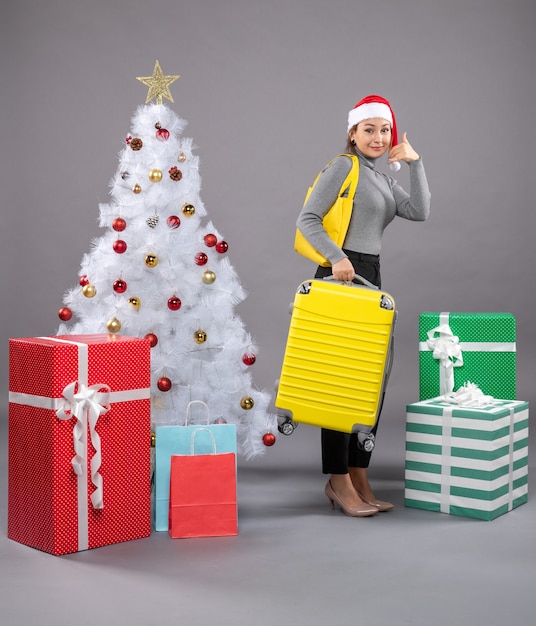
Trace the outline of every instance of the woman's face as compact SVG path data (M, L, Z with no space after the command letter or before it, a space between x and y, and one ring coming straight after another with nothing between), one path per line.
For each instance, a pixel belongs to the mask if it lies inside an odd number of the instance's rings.
M357 149L364 155L370 158L377 158L382 156L389 150L391 142L391 126L389 122L382 118L370 118L359 123L356 128L351 130L349 134L350 139L355 141Z

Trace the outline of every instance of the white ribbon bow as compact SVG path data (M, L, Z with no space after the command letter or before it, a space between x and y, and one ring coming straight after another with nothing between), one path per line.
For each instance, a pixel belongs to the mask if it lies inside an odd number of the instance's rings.
M101 442L100 437L96 431L96 426L99 416L106 413L110 409L109 402L110 386L102 384L94 384L89 387L84 384L75 381L65 387L62 394L65 399L63 406L58 409L56 414L59 419L65 420L70 419L74 416L77 420L73 428L73 442L75 454L71 462L77 476L83 476L87 460L87 448L85 444L87 429L89 423L91 443L95 452L90 464L91 470L91 479L95 489L91 495L91 501L94 509L104 509L103 494L103 485L102 476L99 471L102 459L101 452Z
M451 328L448 324L442 324L427 333L428 338L427 345L433 352L433 358L439 360L441 369L440 392L441 395L452 392L454 385L454 375L453 368L463 366L463 356L458 336L453 335Z
M475 384L468 381L463 384L457 391L448 393L442 396L443 401L465 407L482 407L497 403L493 396L484 394L480 388Z

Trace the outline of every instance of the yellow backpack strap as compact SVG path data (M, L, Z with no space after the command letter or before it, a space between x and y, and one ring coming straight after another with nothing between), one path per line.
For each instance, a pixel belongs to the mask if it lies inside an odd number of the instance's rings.
M341 187L339 193L339 197L345 194L346 190L349 190L346 197L354 199L359 177L359 165L358 156L351 154L345 153L337 156L345 156L349 157L352 161L352 165L351 169Z
M331 165L335 159L341 156L349 157L352 161L352 166L339 191L339 196L343 196L348 188L348 198L354 198L359 176L359 163L358 158L356 155L345 153L341 153L329 161L318 174L313 183L308 190L304 202L305 205L312 191L325 169Z

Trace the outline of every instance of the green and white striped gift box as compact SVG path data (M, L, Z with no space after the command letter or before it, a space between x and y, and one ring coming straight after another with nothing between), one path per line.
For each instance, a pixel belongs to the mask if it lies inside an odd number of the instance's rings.
M405 506L485 520L491 520L526 502L528 498L528 424L529 412L528 401L495 400L491 405L477 408L460 407L447 402L439 397L407 405L405 483Z
M475 383L485 394L498 398L516 400L516 319L511 313L497 312L421 312L419 320L419 399L423 400L437 397L450 392L467 382Z

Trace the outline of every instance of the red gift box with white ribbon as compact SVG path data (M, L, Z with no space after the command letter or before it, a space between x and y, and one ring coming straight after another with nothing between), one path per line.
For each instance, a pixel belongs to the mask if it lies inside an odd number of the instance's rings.
M8 537L23 544L57 555L65 554L144 537L150 535L150 347L149 340L116 335L97 334L9 339L8 501Z

